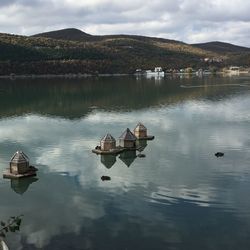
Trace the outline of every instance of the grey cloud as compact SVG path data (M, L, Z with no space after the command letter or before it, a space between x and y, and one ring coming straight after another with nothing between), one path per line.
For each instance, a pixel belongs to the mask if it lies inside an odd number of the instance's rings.
M46 1L38 0L1 0L0 5L0 7L7 6L17 5L28 6L30 7L40 5L49 1L44 0Z
M248 11L250 8L250 3L244 0L234 1L223 1L207 0L203 1L193 0L189 1L185 0L171 1L157 0L151 1L133 0L129 0L125 2L110 0L101 1L99 0L74 2L69 0L48 0L44 1L40 0L12 0L10 1L2 0L0 4L0 32L24 34L29 35L36 33L62 28L75 27L94 34L115 34L120 33L136 34L154 36L161 36L172 39L179 39L185 42L200 42L216 40L221 40L241 45L250 46L247 29L248 31L250 27L250 17Z

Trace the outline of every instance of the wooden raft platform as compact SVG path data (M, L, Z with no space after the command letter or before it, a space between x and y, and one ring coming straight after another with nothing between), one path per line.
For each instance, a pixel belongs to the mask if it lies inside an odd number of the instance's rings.
M93 149L92 152L97 154L104 155L115 155L120 153L124 151L124 148L116 148L118 149L114 149L110 151L106 151L98 149Z
M121 153L125 151L134 151L138 149L139 148L133 147L135 148L118 148L110 151L106 151L98 149L93 149L92 152L96 154L105 155L116 155Z
M29 171L23 174L15 174L11 173L9 169L5 169L7 170L3 173L3 178L10 179L16 179L29 177L34 176L36 176L37 169L36 168L32 166Z
M138 140L152 140L156 137L149 135L146 137L142 137L136 139Z

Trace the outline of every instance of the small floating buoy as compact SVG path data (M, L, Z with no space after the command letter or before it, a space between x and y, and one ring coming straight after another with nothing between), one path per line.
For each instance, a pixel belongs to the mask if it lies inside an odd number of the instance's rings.
M215 153L216 158L217 157L221 157L224 156L224 153L220 152L219 152Z
M144 154L138 154L137 156L140 158L145 158L147 156Z
M111 179L111 177L107 176L101 176L101 180L104 181L110 181Z

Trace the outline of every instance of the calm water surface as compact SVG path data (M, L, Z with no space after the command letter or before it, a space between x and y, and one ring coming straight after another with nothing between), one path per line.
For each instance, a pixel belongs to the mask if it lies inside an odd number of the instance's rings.
M204 249L250 249L250 165L250 77L215 77L180 79L137 79L132 77L73 79L53 80L0 80L0 172L6 168L13 153L18 150L23 150L30 158L31 163L40 168L37 177L20 181L0 179L0 220L5 220L11 216L24 214L20 232L16 233L8 233L6 241L12 250L46 249L100 249L104 250L165 249L189 250ZM134 154L121 155L115 158L98 156L90 152L107 132L118 138L126 127L133 129L139 120L143 122L155 139L147 143L143 152L147 158L139 158ZM111 176L111 181L105 183L99 178L103 175ZM213 155L218 151L225 152L225 156L219 159Z

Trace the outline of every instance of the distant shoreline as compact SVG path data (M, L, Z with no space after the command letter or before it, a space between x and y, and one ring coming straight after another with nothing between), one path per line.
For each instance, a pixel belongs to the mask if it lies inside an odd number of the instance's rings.
M0 80L3 79L9 79L13 80L18 79L56 79L60 78L63 79L78 79L94 77L107 77L114 76L112 77L127 76L143 76L147 77L144 75L139 75L126 73L102 74L75 74L71 73L73 74L33 74L17 75L13 74L7 75L0 75ZM240 72L237 74L232 74L221 71L217 71L217 72L202 75L202 76L221 75L229 76L246 75L250 75L250 72ZM195 73L188 73L184 72L186 73L165 73L166 76L176 75L177 76L188 76L186 75L193 76L199 76Z
M0 79L14 79L12 80L19 79L25 79L29 78L34 79L44 79L63 78L70 78L68 79L74 78L72 79L79 78L97 77L114 76L127 76L132 74L97 74L99 75L91 74L36 74L32 74L30 75L0 75Z

